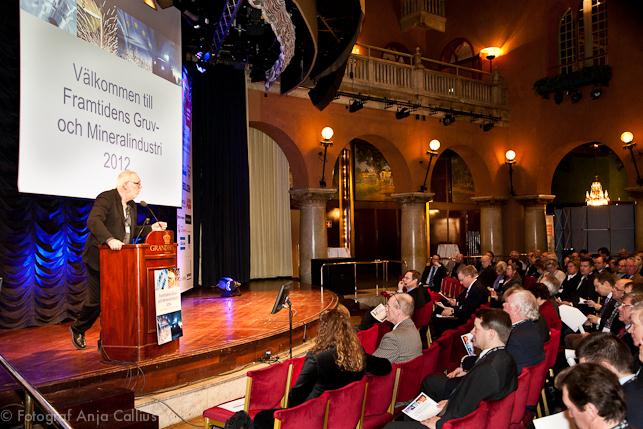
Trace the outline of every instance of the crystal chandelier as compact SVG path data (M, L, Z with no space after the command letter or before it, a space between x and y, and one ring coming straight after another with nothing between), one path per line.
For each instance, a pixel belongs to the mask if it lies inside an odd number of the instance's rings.
M600 181L598 176L595 176L594 181L592 182L590 191L586 191L586 202L588 206L599 206L608 205L610 200L608 194L607 190L603 191L602 185Z

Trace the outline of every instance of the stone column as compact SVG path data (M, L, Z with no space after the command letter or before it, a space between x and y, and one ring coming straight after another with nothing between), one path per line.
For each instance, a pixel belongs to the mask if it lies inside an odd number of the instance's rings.
M508 197L484 196L471 197L471 200L479 204L481 209L480 218L480 237L481 253L490 250L497 256L504 255L503 234L502 211L502 206Z
M625 189L631 196L635 203L635 249L643 249L643 186L639 186L635 187L630 187Z
M311 259L316 258L327 258L327 233L325 224L326 210L326 202L334 197L337 191L335 189L315 188L305 188L303 189L294 189L290 190L291 198L296 201L300 211L299 252L300 268L299 272L300 282L304 283L311 284Z
M425 267L427 259L426 207L426 203L430 201L434 194L432 193L410 192L412 193L402 193L392 194L391 198L401 205L401 255L402 261L406 263L406 270L414 269L421 272Z
M516 197L516 199L522 202L525 206L524 225L524 247L527 252L537 249L544 251L548 250L547 243L547 236L545 214L546 216L546 204L550 203L556 197L553 195L539 195L525 195Z

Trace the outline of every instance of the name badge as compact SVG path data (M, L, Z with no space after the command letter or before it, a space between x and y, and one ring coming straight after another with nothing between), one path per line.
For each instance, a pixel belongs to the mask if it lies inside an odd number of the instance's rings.
M125 229L126 234L130 234L131 230L129 225L127 225L126 224Z

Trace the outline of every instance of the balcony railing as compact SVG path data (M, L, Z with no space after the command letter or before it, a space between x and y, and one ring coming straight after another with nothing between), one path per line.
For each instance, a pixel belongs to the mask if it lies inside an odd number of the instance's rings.
M431 105L442 104L451 108L464 108L473 106L484 110L493 109L506 110L506 98L502 83L497 73L491 75L484 71L437 61L422 57L419 52L414 55L359 44L359 53L352 53L341 88L342 91L376 96L399 101L403 100L420 105Z
M403 17L414 14L424 12L431 14L440 16L445 18L445 9L444 0L402 0L401 8L402 16Z

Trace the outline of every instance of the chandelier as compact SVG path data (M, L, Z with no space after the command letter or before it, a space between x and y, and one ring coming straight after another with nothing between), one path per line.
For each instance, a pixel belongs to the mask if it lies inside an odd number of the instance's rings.
M598 176L595 176L594 180L591 185L590 191L586 191L586 202L588 206L599 206L608 205L610 200L608 194L607 190L603 191L602 185L600 181Z

